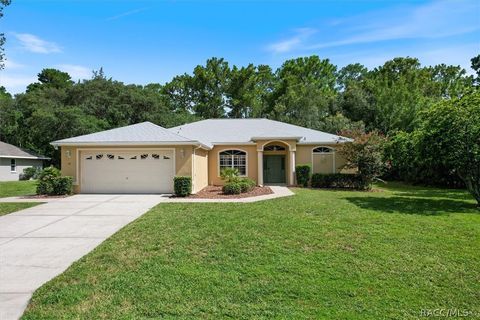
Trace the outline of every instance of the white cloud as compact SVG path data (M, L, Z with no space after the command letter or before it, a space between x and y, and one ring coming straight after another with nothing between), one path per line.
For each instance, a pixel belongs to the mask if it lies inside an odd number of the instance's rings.
M308 38L316 32L316 30L311 28L300 28L295 30L295 35L291 37L272 44L268 45L267 49L274 53L284 53L299 49Z
M6 59L4 63L5 66L5 70L21 69L27 67L24 65L16 62L11 59Z
M391 40L414 39L439 39L479 31L480 27L478 15L480 11L480 2L465 0L445 0L441 1L434 1L421 5L410 4L404 5L399 4L386 10L369 12L361 15L325 21L321 26L312 26L323 31L316 33L313 28L298 29L294 36L269 45L268 49L274 53L286 53L294 51L302 51L307 52L322 49L352 45L373 43Z
M60 64L55 67L62 71L66 72L73 78L71 79L77 80L90 79L92 75L92 68L87 67L79 65L65 64Z
M57 53L62 52L60 46L55 43L44 40L32 34L24 33L14 33L14 35L20 43L25 50L36 53L48 54L49 53Z
M140 9L136 9L129 11L113 16L110 17L105 20L107 21L116 20L124 17L127 16L132 15L143 11L147 8L138 8Z
M0 72L0 86L4 86L8 92L13 93L18 93L23 92L28 85L38 80L35 76L19 74L9 74L5 72Z
M440 38L462 34L475 31L480 29L480 24L478 24L478 12L480 9L480 5L475 2L463 0L455 1L448 0L446 1L435 1L419 7L397 8L393 10L378 12L372 12L366 15L354 17L346 19L337 25L336 28L344 28L350 30L358 30L354 34L335 41L324 41L315 43L308 46L304 49L310 50L356 44L369 43L389 40L404 39L431 39Z

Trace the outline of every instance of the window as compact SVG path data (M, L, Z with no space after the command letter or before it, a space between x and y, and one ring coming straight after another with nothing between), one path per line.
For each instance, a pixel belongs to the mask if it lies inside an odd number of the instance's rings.
M11 172L16 172L16 159L11 159L10 165L11 167Z
M264 147L264 151L284 151L286 150L284 146L276 145L269 145Z
M110 160L113 160L114 159L114 155L112 154L107 154L107 158Z
M333 151L333 149L328 147L318 147L314 149L313 148L313 153L315 154L328 153L332 153Z
M246 176L246 152L238 150L227 150L220 152L219 157L219 167L220 171L226 168L233 168L238 169L240 176Z

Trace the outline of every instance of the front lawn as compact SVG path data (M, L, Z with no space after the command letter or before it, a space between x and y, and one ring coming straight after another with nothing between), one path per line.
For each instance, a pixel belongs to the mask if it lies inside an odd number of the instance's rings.
M32 180L27 181L0 181L0 198L6 197L19 196L31 195L35 194L36 190L36 181Z
M0 216L8 214L17 211L35 206L40 204L42 203L0 203Z
M360 319L392 319L419 318L423 309L449 308L469 312L480 312L480 213L471 197L462 191L407 187L394 183L382 192L360 192L295 189L296 196L248 204L216 203L179 203L161 204L113 236L92 252L74 264L65 272L36 291L23 319L82 318L86 319L135 318L205 318Z

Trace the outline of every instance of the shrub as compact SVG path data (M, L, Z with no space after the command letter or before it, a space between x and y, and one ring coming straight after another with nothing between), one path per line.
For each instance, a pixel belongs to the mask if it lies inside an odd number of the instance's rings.
M225 168L221 170L220 175L221 179L228 183L231 182L239 182L240 180L239 176L238 178L239 173L238 169L234 168Z
M69 176L59 176L61 177L57 177L53 180L53 184L52 186L54 195L67 195L72 194L73 190L73 178Z
M174 177L174 192L176 196L181 197L185 197L191 194L192 190L192 178L189 176L178 176Z
M311 166L307 164L303 164L301 165L297 165L296 168L296 174L297 184L303 186L303 187L307 187L310 180L311 170Z
M50 195L54 194L54 190L53 185L54 185L54 181L56 178L61 176L61 175L60 171L56 168L52 166L45 168L38 174L38 182L36 192L38 194L46 195Z
M28 167L24 169L23 172L20 176L20 180L26 180L35 179L37 178L40 171L42 171L38 168L34 167Z
M222 190L224 194L232 195L235 194L239 194L242 192L242 188L241 183L237 182L228 182L223 186Z
M44 169L38 173L38 182L36 192L37 194L48 195L64 195L72 193L73 183L73 178L71 177L61 176L60 171L56 168L51 166Z
M313 188L335 188L352 189L363 190L368 189L369 185L368 181L364 179L361 175L357 174L346 174L342 173L328 174L321 174L317 173L312 175L312 179L311 184Z
M346 164L344 167L348 169L357 169L359 174L367 183L368 187L370 187L371 183L382 175L386 168L386 163L384 153L386 141L385 137L375 131L369 133L365 133L360 131L356 131L352 132L343 132L342 135L352 137L354 141L341 144L337 150L342 157L346 160Z
M247 178L242 178L239 183L241 188L241 192L243 193L251 191L256 186L256 182L254 180Z

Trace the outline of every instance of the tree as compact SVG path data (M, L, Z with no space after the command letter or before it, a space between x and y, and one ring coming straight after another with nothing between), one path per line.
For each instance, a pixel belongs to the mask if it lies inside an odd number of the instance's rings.
M419 137L419 150L421 150L421 156L428 161L433 158L440 159L445 165L453 167L458 175L464 182L468 190L480 206L480 91L477 90L467 94L460 98L441 102L431 107L421 115L422 120L417 133Z
M4 54L4 50L3 46L5 43L6 39L4 33L0 33L0 70L4 68L4 63L5 59ZM11 1L12 0L0 0L0 18L3 17L3 11L6 6L10 5Z
M202 66L198 65L193 71L192 86L194 93L194 104L193 109L196 115L203 118L220 118L225 116L225 110L227 105L226 100L226 93L228 85L230 70L228 63L222 58L212 58L207 60L206 65Z
M358 174L362 179L366 187L370 188L373 181L381 176L386 168L386 164L384 160L385 137L374 131L367 133L356 130L354 131L345 131L340 134L349 137L354 141L341 144L337 150L342 157L346 160L345 168L358 170Z
M471 67L476 73L475 83L478 85L480 85L480 54L471 59Z
M311 56L286 61L276 72L276 83L273 91L271 95L271 104L267 112L268 116L274 119L312 128L319 128L322 119L332 114L332 108L336 95L336 91L335 87L336 83L336 67L327 59L322 60L317 56Z
M31 84L27 86L27 92L35 90L42 88L51 87L49 88L65 89L70 88L74 83L71 79L69 74L56 69L50 68L46 68L41 71L38 75L38 82Z

